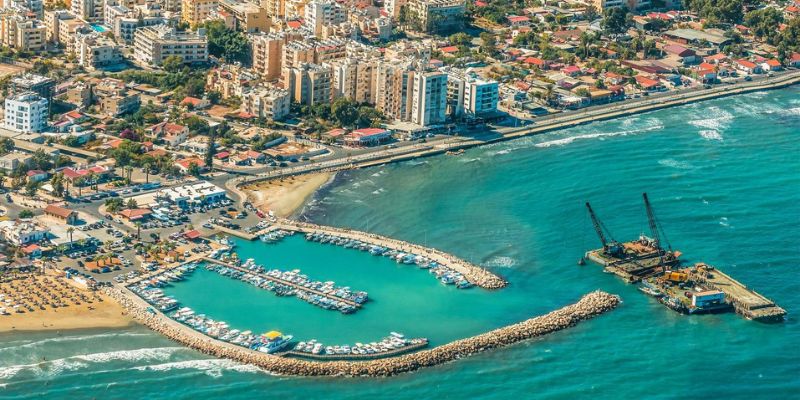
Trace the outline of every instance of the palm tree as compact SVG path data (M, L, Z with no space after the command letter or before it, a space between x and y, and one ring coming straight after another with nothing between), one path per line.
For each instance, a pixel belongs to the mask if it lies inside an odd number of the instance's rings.
M146 175L146 183L149 183L149 172L151 168L151 164L149 163L145 163L143 166L144 171Z
M70 242L70 246L72 246L73 238L73 233L75 229L71 226L67 229L67 231L69 238Z
M141 235L140 237L141 224L140 222L136 222L135 225L137 229L137 239L140 239Z

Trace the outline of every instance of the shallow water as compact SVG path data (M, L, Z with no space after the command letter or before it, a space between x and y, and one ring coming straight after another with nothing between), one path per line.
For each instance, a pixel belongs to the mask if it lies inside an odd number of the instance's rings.
M240 283L199 270L186 287L201 283L205 296L183 292L187 302L216 300L222 313L229 307L241 307L244 313L223 317L267 329L278 328L301 339L309 336L351 343L384 335L387 328L444 342L535 315L571 302L590 290L600 289L621 295L625 303L617 310L553 335L411 374L383 379L299 378L269 376L253 368L207 358L138 327L122 331L73 333L60 337L43 333L0 336L0 398L170 398L324 397L329 398L512 397L560 399L591 398L618 399L698 397L738 398L797 398L800 388L800 329L798 319L800 282L797 277L800 229L800 89L794 88L711 101L474 149L458 157L441 156L343 174L308 206L304 216L319 223L352 227L434 246L495 270L510 281L509 288L494 293L475 289L463 292L440 285L428 273L349 250L326 246L311 254L300 237L272 246L252 242L241 246L243 257L263 256L266 265L300 269L315 279L330 280L369 292L375 301L350 317L315 308L296 299L244 291L243 299L234 298L228 286ZM712 263L789 310L788 321L774 326L750 322L731 314L687 317L675 314L593 265L579 267L574 263L584 250L599 246L582 204L589 200L616 239L626 240L648 229L640 195L647 190L673 247L682 250L688 260Z

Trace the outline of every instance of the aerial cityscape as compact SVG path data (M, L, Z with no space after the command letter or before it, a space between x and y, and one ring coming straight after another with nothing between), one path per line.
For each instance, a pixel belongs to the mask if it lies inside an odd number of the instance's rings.
M668 399L703 396L737 399L789 399L800 394L800 284L795 273L800 244L800 0L9 0L0 8L0 399L64 398L249 399L275 395L290 398L429 398Z

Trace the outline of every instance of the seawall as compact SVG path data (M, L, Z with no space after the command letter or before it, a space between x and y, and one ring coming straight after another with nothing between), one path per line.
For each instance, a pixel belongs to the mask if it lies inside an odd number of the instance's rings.
M270 372L284 375L317 376L389 376L437 365L482 352L507 346L528 339L541 336L567 328L616 308L621 301L618 296L596 291L583 296L578 302L549 313L472 337L459 340L431 349L380 360L316 362L267 354L247 349L211 338L173 320L154 310L148 311L148 304L124 287L115 286L106 289L107 294L120 302L136 320L162 335L205 354L257 366Z

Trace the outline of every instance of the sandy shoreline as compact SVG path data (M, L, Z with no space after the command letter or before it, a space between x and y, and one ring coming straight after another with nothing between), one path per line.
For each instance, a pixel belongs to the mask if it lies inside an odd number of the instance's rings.
M119 303L104 294L100 294L103 301L92 304L84 304L55 309L39 310L29 313L14 313L0 316L0 333L5 333L29 331L57 331L99 328L124 328L136 324Z
M305 203L316 191L330 180L333 174L326 171L298 176L291 176L262 182L242 188L248 195L249 200L262 211L273 211L276 216L283 218L289 217L302 207Z

